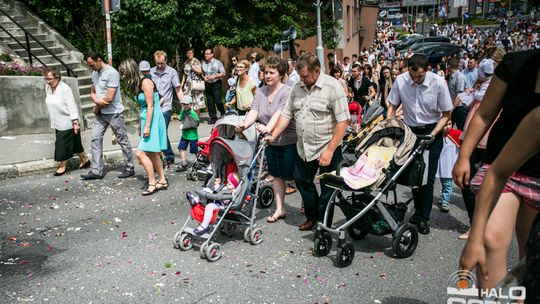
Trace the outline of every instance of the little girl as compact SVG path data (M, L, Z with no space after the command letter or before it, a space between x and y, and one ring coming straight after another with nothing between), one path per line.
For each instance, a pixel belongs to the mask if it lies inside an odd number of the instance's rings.
M443 141L444 145L440 156L436 176L440 178L442 187L441 196L439 203L440 210L445 213L449 211L449 207L453 190L452 170L458 156L461 143L460 136L462 132L461 130L451 128L453 122L449 121L445 127L444 126L443 133L444 136Z
M193 232L198 235L201 235L208 232L210 223L213 217L215 210L219 209L220 206L224 206L229 204L231 202L228 200L219 201L215 200L213 201L208 201L205 207L204 216L203 220L197 228ZM218 193L227 194L229 193L234 194L234 192L238 186L240 181L239 176L237 172L232 172L227 177L227 183L225 189L221 189L221 178L216 178L214 184L214 189L208 188L204 188L203 191L210 193ZM192 207L196 206L200 201L198 195L194 195L190 192L186 192L186 196Z

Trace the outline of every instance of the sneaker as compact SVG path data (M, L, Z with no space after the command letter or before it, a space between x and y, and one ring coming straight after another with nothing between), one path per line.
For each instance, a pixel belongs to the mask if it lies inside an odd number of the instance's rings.
M118 174L118 178L127 178L133 176L135 174L133 170L129 171L128 170L124 170L119 176Z
M449 204L444 203L440 205L440 208L441 212L445 213L449 212Z
M187 170L187 162L183 161L185 162L180 162L176 167L176 172L183 172Z
M209 227L204 228L201 226L197 227L197 228L193 230L193 233L197 235L202 235L207 232L209 231Z
M192 207L196 205L198 202L198 198L192 193L188 191L187 193L186 191L186 197L188 201Z

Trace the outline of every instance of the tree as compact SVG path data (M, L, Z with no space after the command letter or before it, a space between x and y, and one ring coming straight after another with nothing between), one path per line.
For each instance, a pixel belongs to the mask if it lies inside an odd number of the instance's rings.
M314 15L315 11L312 1L280 0L123 0L121 11L112 15L113 58L123 58L131 57L137 60L152 58L153 51L161 49L172 55L178 50L182 53L189 45L199 51L216 45L222 45L230 48L259 47L269 50L275 42L281 40L281 32L294 25L298 30L299 39L315 35L316 27ZM106 54L105 33L105 25L100 1L64 0L50 0L45 2L38 0L24 0L39 15L54 27L82 52L94 49Z

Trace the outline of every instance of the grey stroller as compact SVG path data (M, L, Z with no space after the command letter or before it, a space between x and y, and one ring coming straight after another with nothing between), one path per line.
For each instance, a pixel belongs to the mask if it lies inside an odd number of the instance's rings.
M355 240L366 238L367 234L380 235L392 234L392 247L397 257L402 258L411 256L415 251L419 238L416 226L404 221L407 206L414 198L416 191L412 191L413 197L405 202L398 202L395 185L399 184L410 187L414 190L422 185L425 165L422 155L424 151L432 142L432 138L416 136L401 120L393 119L388 119L377 124L356 148L355 154L357 158L356 162L346 161L339 164L335 173L324 174L320 177L328 187L335 189L328 203L322 223L318 223L313 245L313 252L315 256L325 256L329 253L332 246L332 240L331 233L338 234L338 239L336 261L337 267L346 267L352 263L355 249L352 243L346 241L347 234ZM339 206L346 218L346 222L336 227L331 226L334 206ZM393 193L393 201L388 200L389 193Z
M210 144L210 159L214 172L205 185L208 189L212 185L217 177L224 181L224 177L233 172L238 172L240 179L239 183L234 192L220 191L211 193L200 187L194 190L203 205L208 202L219 201L228 201L229 203L220 207L215 220L209 227L208 232L200 235L194 233L194 227L189 224L202 221L200 217L200 212L204 212L204 207L198 213L194 206L191 213L180 230L174 235L174 246L184 251L191 250L196 240L201 241L200 250L200 256L212 262L222 258L221 244L212 241L218 229L227 236L233 236L240 225L247 226L244 231L244 240L254 245L260 244L263 240L263 231L255 224L255 213L260 191L260 179L266 143L262 141L257 148L257 142L240 139L231 140L218 137L212 140Z

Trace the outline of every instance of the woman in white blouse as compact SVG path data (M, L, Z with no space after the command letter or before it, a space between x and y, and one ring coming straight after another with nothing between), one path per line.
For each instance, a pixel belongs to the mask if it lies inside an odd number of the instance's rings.
M46 82L46 104L49 112L51 123L51 128L56 130L55 154L54 159L60 163L57 169L54 173L54 176L60 176L66 173L68 160L75 154L78 154L80 161L79 169L88 168L91 163L86 154L82 145L81 141L79 117L79 112L71 89L65 82L61 81L61 75L57 68L51 67L45 69L43 74Z

